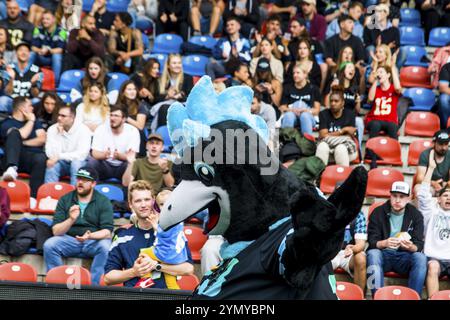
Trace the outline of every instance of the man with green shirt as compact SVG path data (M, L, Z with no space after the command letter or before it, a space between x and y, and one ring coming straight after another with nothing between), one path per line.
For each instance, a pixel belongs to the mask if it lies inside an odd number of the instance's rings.
M53 221L52 229L54 236L48 239L44 245L44 259L47 269L47 271L63 264L62 258L69 257L94 258L91 266L92 284L98 284L103 273L111 242L111 237L113 229L113 210L109 199L94 189L98 176L97 172L93 169L88 167L81 167L76 174L77 180L76 189L60 198L58 202Z

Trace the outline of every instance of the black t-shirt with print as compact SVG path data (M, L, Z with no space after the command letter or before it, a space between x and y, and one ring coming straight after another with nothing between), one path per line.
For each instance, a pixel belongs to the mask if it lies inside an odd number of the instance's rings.
M339 33L330 38L325 41L325 58L330 58L334 61L338 60L339 53L342 48L348 46L352 47L354 54L354 59L356 62L361 60L366 61L366 53L363 42L362 43L361 39L353 35L351 35L347 40L343 40L339 37Z
M328 132L336 132L340 130L345 127L355 127L355 115L353 111L344 108L341 117L337 118L338 119L334 118L332 114L330 109L325 109L319 113L319 130L328 129Z
M321 102L320 95L320 91L318 87L310 83L307 83L306 86L300 89L296 88L294 84L285 84L283 87L283 94L281 100L281 105L288 105L293 103L299 100L301 100L310 107L313 107L313 102Z

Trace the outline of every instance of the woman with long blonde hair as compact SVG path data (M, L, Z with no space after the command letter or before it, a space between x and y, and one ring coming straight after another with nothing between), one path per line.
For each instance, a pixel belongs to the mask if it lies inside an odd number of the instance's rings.
M366 77L367 81L370 85L376 81L376 72L378 68L384 66L390 68L388 69L392 68L392 57L391 50L388 45L382 44L376 47L375 52L370 52L372 57L372 61L371 65L367 68L366 73Z
M76 112L76 121L83 123L90 128L93 133L99 125L104 123L108 120L110 108L108 99L106 93L106 89L102 84L98 83L94 83L89 86L87 91L83 98L83 102L78 105Z
M170 54L167 60L160 78L160 94L167 100L172 100L184 101L189 93L193 86L193 81L191 76L184 74L182 64L182 60L181 55L177 54Z

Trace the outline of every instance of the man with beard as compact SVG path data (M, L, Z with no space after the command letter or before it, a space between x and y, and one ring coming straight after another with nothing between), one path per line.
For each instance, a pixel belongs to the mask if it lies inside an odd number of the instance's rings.
M429 166L429 157L431 150L434 150L434 158L436 165L431 178L430 186L430 190L433 196L435 196L443 189L449 186L450 155L448 151L449 145L450 137L446 130L440 130L435 133L433 140L433 146L423 151L420 156L416 176L415 192L416 196L420 185L424 179L426 171Z
M119 105L111 106L110 115L110 121L97 127L94 133L92 145L92 156L88 161L88 167L94 168L99 173L99 177L101 181L113 178L117 179L121 181L127 167L128 159L134 157L139 152L140 142L140 135L137 128L127 123L125 123L128 117L128 111L126 106Z
M109 199L94 189L99 176L93 168L83 167L78 170L77 177L76 190L70 192L59 199L53 220L52 231L54 236L48 239L44 244L44 260L48 271L58 266L63 265L63 257L93 258L91 267L92 281L93 284L98 284L103 273L109 250L113 228L113 210Z
M9 38L10 44L13 48L23 41L30 43L32 39L33 29L34 31L34 26L24 18L21 14L20 7L16 1L8 1L6 5L7 7L7 19L0 21L0 26L7 28L10 36Z

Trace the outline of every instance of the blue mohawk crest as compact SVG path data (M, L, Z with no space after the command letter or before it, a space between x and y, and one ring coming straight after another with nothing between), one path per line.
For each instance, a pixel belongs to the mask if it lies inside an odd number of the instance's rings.
M267 143L269 135L267 124L260 116L251 114L251 107L253 96L253 90L246 86L234 86L226 89L218 95L215 91L213 85L209 76L203 76L197 83L191 91L187 99L185 108L181 103L177 102L173 103L168 110L167 121L168 131L176 152L181 156L185 147L194 147L200 138L207 138L210 134L211 126L218 123L229 120L233 120L243 122L256 131L261 138Z

